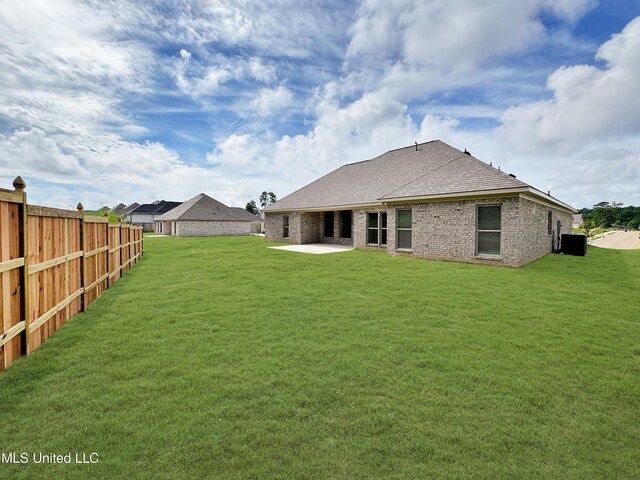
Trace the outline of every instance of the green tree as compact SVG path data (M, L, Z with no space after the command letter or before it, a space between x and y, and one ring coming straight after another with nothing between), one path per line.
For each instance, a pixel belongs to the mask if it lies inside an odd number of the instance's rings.
M253 200L252 200L246 204L245 209L249 212L253 214L258 214L259 212L255 201Z
M276 202L277 200L276 196L273 192L269 192L263 191L259 198L259 203L260 201L261 208L265 208L270 205Z
M593 219L596 224L604 228L609 228L614 222L614 214L613 209L615 208L614 205L621 205L616 202L611 203L607 202L601 202L594 205L593 214Z
M590 226L594 227L599 226L608 227L612 225L617 225L621 227L625 226L629 228L629 223L635 221L640 223L640 207L631 206L623 207L621 203L615 202L602 202L595 204L592 209L585 208L578 210L583 216L586 226Z

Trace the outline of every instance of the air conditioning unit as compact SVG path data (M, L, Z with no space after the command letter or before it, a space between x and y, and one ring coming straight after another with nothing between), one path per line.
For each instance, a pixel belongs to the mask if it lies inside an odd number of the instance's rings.
M587 250L587 236L583 234L561 234L561 249L562 253L567 255L582 256L586 256Z

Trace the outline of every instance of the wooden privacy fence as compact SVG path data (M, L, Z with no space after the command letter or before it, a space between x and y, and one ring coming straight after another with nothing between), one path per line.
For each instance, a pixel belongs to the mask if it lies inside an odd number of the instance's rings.
M103 292L119 279L143 255L143 234L141 226L107 222L107 218L84 216L81 203L75 211L27 205L24 181L19 176L13 183L15 191L0 189L0 372L8 367L18 356L30 353L65 323L72 315L81 312Z

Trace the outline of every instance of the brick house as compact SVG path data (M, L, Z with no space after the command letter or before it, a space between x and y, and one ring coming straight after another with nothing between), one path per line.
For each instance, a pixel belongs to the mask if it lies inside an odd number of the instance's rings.
M302 188L264 209L266 240L296 244L319 243L351 245L358 249L386 251L389 255L405 255L431 259L500 265L516 267L527 264L557 248L560 233L570 233L574 208L502 171L487 164L439 140L393 150L371 160L345 165Z
M178 236L211 236L246 235L261 232L262 219L240 207L229 207L202 192L194 197L155 219L155 233Z

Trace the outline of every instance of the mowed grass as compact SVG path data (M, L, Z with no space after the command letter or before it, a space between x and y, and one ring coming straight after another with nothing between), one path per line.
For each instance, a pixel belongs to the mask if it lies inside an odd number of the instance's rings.
M98 452L100 460L97 465L0 465L0 478L292 478L473 478L640 479L640 251L618 251L590 248L587 258L550 255L520 270L390 257L382 253L361 251L324 255L311 255L267 249L262 238L146 238L144 259L121 280L34 352L0 375L0 444L3 452Z

